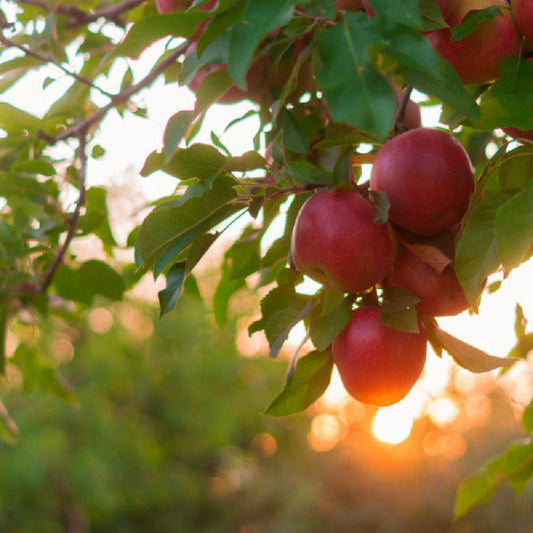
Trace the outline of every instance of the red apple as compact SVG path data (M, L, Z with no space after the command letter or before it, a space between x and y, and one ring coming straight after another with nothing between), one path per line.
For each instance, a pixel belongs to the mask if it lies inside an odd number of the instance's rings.
M391 204L389 214L390 221L417 235L435 235L449 228L458 222L466 211L474 186L473 168L467 153L459 142L450 134L442 130L426 128L417 128L403 133L387 142L378 152L374 159L370 180L370 189L385 192Z
M350 321L343 331L335 338L332 344L333 361L336 365L345 388L354 398L363 403L379 406L391 405L401 400L411 389L420 376L426 360L427 337L420 324L420 333L413 333L397 330L381 323L379 307L366 306L354 310Z
M305 202L298 215L293 230L291 244L291 255L294 266L297 270L330 288L344 293L356 293L366 290L384 278L391 269L395 259L397 249L395 237L389 224L374 223L375 213L370 203L353 190L349 189L324 190L316 193Z
M515 23L520 33L528 40L533 40L533 0L510 0L512 15Z
M419 258L412 252L406 248L402 247L398 254L393 270L387 279L390 285L404 288L413 294L420 300L415 307L420 313L432 316L449 316L456 315L470 307L458 280L452 265L449 265L440 273Z
M459 0L451 14L446 17L448 22L452 27L460 24L464 17L470 10L486 8L492 5L500 5L502 14L491 20L481 22L474 32L464 38L457 41L451 41L452 34L449 28L428 32L426 37L432 46L446 59L453 65L463 83L482 83L493 80L499 76L499 65L507 56L520 55L520 39L505 0Z
M517 140L524 139L528 140L533 141L533 129L527 130L521 130L517 128L513 127L507 127L502 130L509 136Z
M161 14L163 14L175 12L182 11L188 8L192 2L192 0L155 0L157 10Z

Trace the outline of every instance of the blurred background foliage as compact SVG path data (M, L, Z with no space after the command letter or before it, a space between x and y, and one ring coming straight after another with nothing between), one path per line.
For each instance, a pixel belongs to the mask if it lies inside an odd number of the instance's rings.
M492 390L489 397L491 415L478 424L463 424L462 429L437 427L427 415L416 421L409 439L396 445L382 443L372 436L371 423L376 410L348 401L335 411L343 427L333 446L320 446L320 439L328 439L327 409L319 403L299 415L279 420L260 415L285 379L286 361L269 361L265 355L243 357L238 354L236 318L220 331L199 300L185 296L175 312L159 320L156 309L148 305L122 303L95 309L77 325L56 323L37 331L30 326L19 326L19 340L25 336L39 349L42 367L62 374L74 391L75 401L62 389L24 382L13 363L2 386L6 400L21 432L17 443L0 443L0 530L7 533L98 532L195 532L283 533L332 532L345 533L530 532L533 521L533 486L517 497L506 484L499 488L490 506L479 506L454 524L450 522L457 483L491 457L503 451L510 439L522 437L520 426L504 395Z

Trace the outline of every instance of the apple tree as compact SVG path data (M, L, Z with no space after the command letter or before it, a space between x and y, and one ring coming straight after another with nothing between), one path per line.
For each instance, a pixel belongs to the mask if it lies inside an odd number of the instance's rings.
M119 301L146 275L166 281L158 295L161 315L172 312L184 291L201 297L194 274L206 253L224 234L232 237L218 267L219 280L210 303L217 324L225 325L233 296L242 289L261 293L261 317L249 325L249 334L263 331L272 357L277 356L294 326L303 324L313 348L305 354L304 342L289 363L287 383L265 412L273 417L301 412L324 393L335 363L348 390L363 402L387 404L403 398L422 371L428 342L439 356L445 351L471 372L505 371L533 349L533 338L517 305L517 345L506 358L490 355L440 329L436 317L477 309L484 290L498 290L490 276L500 271L506 274L532 256L533 236L533 11L524 0L449 1L445 0L84 0L80 1L22 0L2 3L0 91L6 95L28 76L35 76L42 89L60 88L56 101L39 117L2 98L0 105L0 197L0 266L2 270L0 309L0 372L17 367L26 384L50 389L69 398L71 394L54 367L41 358L29 335L15 335L16 347L5 342L17 325L31 325L34 336L44 322L69 324L81 319L98 300ZM175 194L157 199L127 240L131 264L117 258L118 245L110 221L106 187L87 185L87 164L113 148L99 145L96 136L107 113L147 115L138 94L158 80L188 86L196 94L195 107L174 113L161 133L161 147L149 155L139 174L148 179L158 170L176 179ZM514 445L459 488L456 511L457 517L488 498L503 479L521 491L533 473L533 404L524 409L523 424L529 439ZM248 110L227 125L235 128L251 115L258 119L252 150L234 155L213 132L209 145L196 139L211 106L245 102ZM128 64L157 42L165 44L142 79L125 67L118 91L108 92L103 81L119 65ZM89 236L97 237L106 256L76 257L72 244ZM440 106L439 128L421 127L420 106ZM306 276L320 284L313 294L300 289ZM6 409L2 407L4 431L16 431Z

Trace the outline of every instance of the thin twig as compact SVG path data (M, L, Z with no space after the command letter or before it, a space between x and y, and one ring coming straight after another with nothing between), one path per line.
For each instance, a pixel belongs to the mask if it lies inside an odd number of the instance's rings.
M69 76L82 83L101 92L105 96L112 98L113 95L96 85L90 80L71 71L51 57L40 54L23 45L17 43L0 35L0 43L4 44L7 47L14 47L21 51L27 56L34 58L44 63L51 63Z
M405 111L410 100L411 93L414 88L410 85L406 85L402 94L394 119L393 128L395 133L400 133L400 124L404 118Z
M71 19L66 25L70 27L87 24L95 21L101 18L104 18L124 28L126 24L121 15L127 11L132 9L143 3L144 0L126 0L90 13L82 10L72 4L61 4L54 9L45 2L41 0L19 0L19 4L27 4L39 7L48 12L54 12L57 14L69 16Z
M77 151L77 158L79 166L79 194L74 211L69 217L67 234L62 245L45 275L42 283L40 287L41 292L45 292L51 283L54 275L57 269L62 262L73 238L76 231L79 217L82 209L86 201L86 174L87 160L86 147L88 131L83 129L78 135L79 143Z
M127 102L131 97L142 89L148 87L161 74L169 67L176 62L176 59L187 50L190 45L190 42L185 42L174 50L160 62L138 83L111 97L111 102L94 112L94 113L75 125L54 136L48 134L42 131L39 132L40 137L44 139L50 144L54 144L59 141L79 136L80 132L89 131L93 126L102 121L106 114L112 109Z

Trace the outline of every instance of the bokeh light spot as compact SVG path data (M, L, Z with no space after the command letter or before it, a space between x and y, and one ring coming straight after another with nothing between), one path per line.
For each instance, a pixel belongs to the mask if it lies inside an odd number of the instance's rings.
M378 409L372 424L372 430L376 438L382 442L392 444L398 444L408 438L411 432L413 421L411 413L405 410L396 408L395 406Z
M308 435L308 442L312 449L316 451L322 452L330 450L337 445L346 432L345 426L341 424L340 420L335 416L331 414L319 414L313 418L311 425L311 429Z

